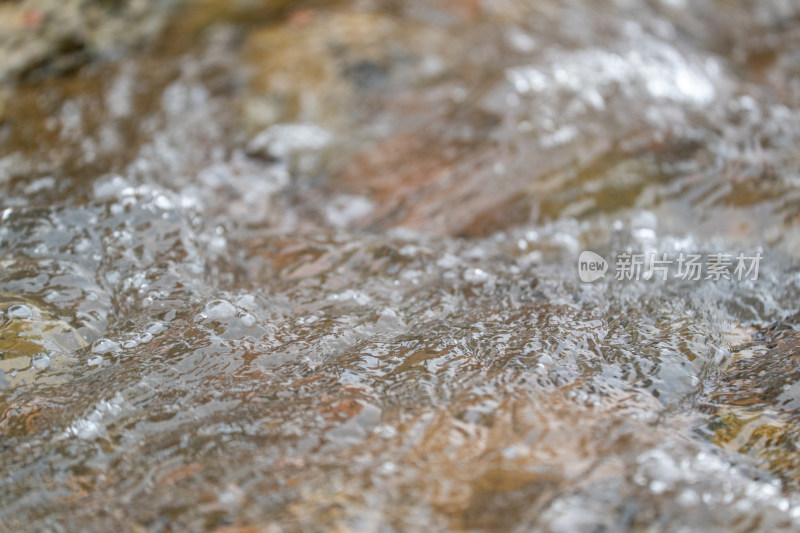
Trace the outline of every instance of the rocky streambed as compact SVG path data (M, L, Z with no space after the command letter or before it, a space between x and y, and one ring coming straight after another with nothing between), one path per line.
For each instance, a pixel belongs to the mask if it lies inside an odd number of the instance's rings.
M419 1L51 2L32 0L0 4L0 270L0 530L27 531L795 531L800 521L798 482L798 217L800 213L800 11L791 2L681 1Z

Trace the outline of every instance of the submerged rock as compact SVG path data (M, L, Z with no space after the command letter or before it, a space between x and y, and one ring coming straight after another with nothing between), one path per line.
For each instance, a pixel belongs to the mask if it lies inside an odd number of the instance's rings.
M244 45L243 57L251 72L244 104L244 118L254 127L259 128L278 122L310 121L325 126L339 126L350 124L374 111L370 106L382 92L406 90L431 80L442 74L444 67L441 56L449 45L447 33L434 25L396 18L378 12L334 9L296 11L287 23L251 32Z
M0 390L6 391L22 384L32 384L40 373L50 370L57 371L75 360L75 352L87 344L75 327L71 326L68 322L29 299L5 293L0 293L0 368Z
M14 81L20 77L51 73L58 74L67 73L98 57L114 56L153 39L165 24L169 8L174 2L161 2L154 0L142 0L134 2L109 2L101 0L25 0L17 2L4 2L0 8L0 82Z
M780 477L788 487L797 488L800 484L800 403L800 332L796 331L798 314L757 331L753 335L754 341L740 346L733 361L718 375L719 383L710 396L710 402L717 410L714 420L707 428L713 432L713 441L724 448L749 455Z

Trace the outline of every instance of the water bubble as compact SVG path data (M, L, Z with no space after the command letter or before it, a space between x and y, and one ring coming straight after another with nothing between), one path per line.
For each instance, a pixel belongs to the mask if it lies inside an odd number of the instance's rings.
M93 246L91 241L87 239L79 239L74 246L75 252L79 254L85 254L92 250Z
M70 433L80 439L88 440L94 438L100 433L100 425L95 420L79 420L70 426Z
M340 195L329 203L325 208L325 216L328 223L335 227L343 228L356 221L368 215L374 208L373 204L366 198L362 196L356 196Z
M50 303L57 301L61 296L59 292L51 289L46 291L44 298L43 298L45 302Z
M95 341L92 345L91 352L97 354L107 354L120 351L120 347L118 343L112 340L106 338L102 338Z
M40 192L44 190L51 189L55 186L56 182L52 176L48 176L34 181L24 189L25 194L31 195Z
M236 316L237 310L231 303L225 300L215 300L208 303L201 314L201 319L221 321L228 320Z
M144 327L144 331L149 334L154 335L161 333L166 330L166 326L161 322L151 322Z
M393 330L405 328L405 324L398 314L392 308L384 308L381 312L376 323L377 327L382 330Z
M155 200L155 205L160 209L164 210L168 210L173 209L175 205L167 196L163 195L158 195Z
M9 307L6 312L9 319L31 319L34 315L34 311L29 306L22 304L17 304Z
M330 299L341 301L352 301L359 305L365 305L369 304L372 300L372 298L364 292L349 289L338 294L334 294L330 295Z
M396 429L392 426L383 424L385 425L380 425L376 426L373 430L374 433L382 438L386 439L390 439L395 437L398 433Z
M384 475L388 475L396 473L398 470L398 466L394 462L388 461L381 464L378 469L378 473Z
M461 260L454 255L449 253L447 253L438 259L436 263L437 267L447 270L448 269L453 269L461 264Z
M227 508L237 507L245 500L245 494L243 490L234 484L229 484L226 489L218 494L218 500L221 505Z
M679 504L685 507L692 507L698 505L700 502L700 498L694 490L690 489L684 489L678 496L677 500Z
M248 153L264 153L275 158L284 158L298 151L318 150L325 147L331 140L331 134L323 128L313 123L296 123L292 124L276 124L262 131L252 139L248 146Z
M227 241L225 237L219 236L213 236L208 242L208 248L209 252L216 253L221 253L225 251L227 246Z
M480 284L485 282L490 279L490 274L479 268L470 268L465 270L463 276L464 280L470 283Z
M536 43L535 39L518 27L513 27L507 32L506 36L509 44L517 50L524 53L529 53L536 49Z
M45 354L35 354L32 359L32 367L38 371L43 371L50 367L51 361L49 356Z

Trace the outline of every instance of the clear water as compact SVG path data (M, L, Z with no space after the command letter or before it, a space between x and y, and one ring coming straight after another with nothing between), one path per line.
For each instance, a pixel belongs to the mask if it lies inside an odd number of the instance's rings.
M220 16L184 49L145 53L85 68L77 75L18 86L0 129L0 433L0 529L66 531L330 531L788 531L800 528L800 456L796 447L800 389L793 344L776 351L763 344L740 350L757 328L798 311L800 84L800 12L792 2L580 2L424 3L341 2L258 18L258 3ZM616 280L614 257L623 252L762 254L758 280ZM593 250L612 262L604 279L583 284L576 269L581 250Z

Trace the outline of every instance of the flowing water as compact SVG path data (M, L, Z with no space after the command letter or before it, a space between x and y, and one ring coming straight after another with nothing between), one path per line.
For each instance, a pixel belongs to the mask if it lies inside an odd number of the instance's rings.
M157 45L95 60L65 74L46 65L0 91L0 531L81 531L775 531L800 529L800 376L793 318L800 293L800 7L788 0L617 1L263 2L201 3L176 6ZM697 253L708 266L714 253L729 254L729 279L681 279L676 258ZM622 271L624 253L674 260L664 279L660 271ZM604 276L590 283L579 279L578 256L591 249L610 263ZM758 271L735 272L739 255L760 259Z

